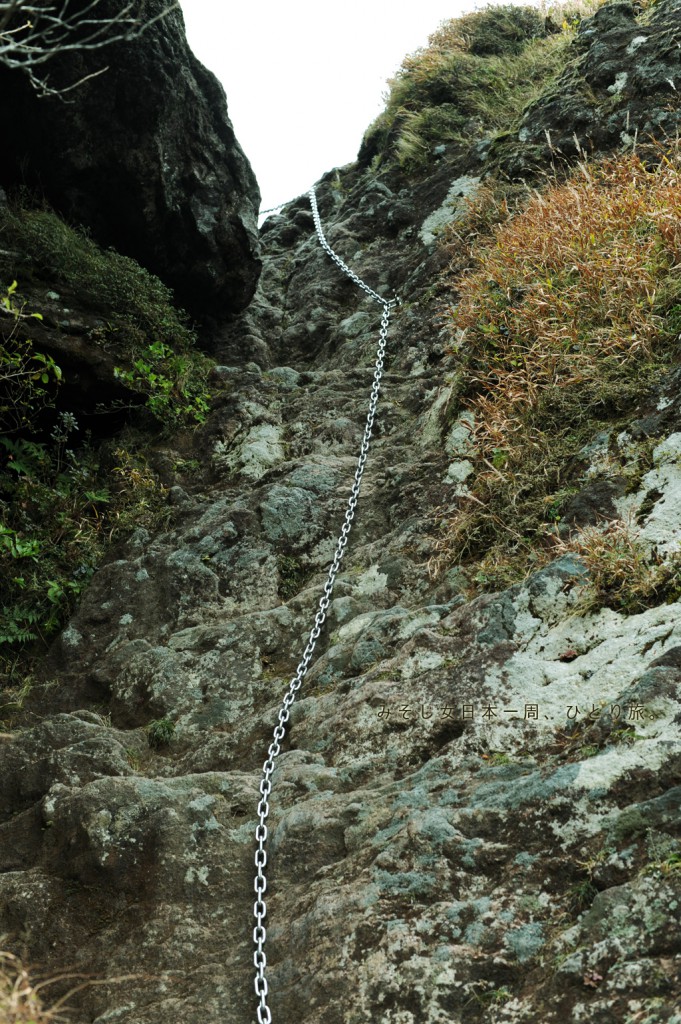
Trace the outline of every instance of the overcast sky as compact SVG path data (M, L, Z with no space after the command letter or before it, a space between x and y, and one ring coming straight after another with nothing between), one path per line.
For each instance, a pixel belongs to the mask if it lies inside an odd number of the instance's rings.
M365 130L382 109L386 80L395 72L406 54L427 43L427 38L443 20L486 7L486 3L461 0L399 0L394 5L383 0L339 0L327 4L316 0L255 0L232 3L228 0L181 0L190 45L198 58L220 79L226 91L230 116L239 140L256 173L262 194L262 209L290 200L308 189L326 171L354 160Z

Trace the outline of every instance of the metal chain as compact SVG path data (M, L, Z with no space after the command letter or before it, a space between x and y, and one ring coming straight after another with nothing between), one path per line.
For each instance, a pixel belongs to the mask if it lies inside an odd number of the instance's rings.
M280 754L280 743L284 736L292 705L305 677L330 604L334 584L347 543L358 499L378 402L390 316L393 307L399 303L397 296L386 301L351 271L330 247L323 233L314 189L310 189L309 194L317 234L322 247L339 267L360 287L383 306L376 362L365 429L344 522L307 644L283 702L265 763L259 789L261 796L257 811L259 821L255 831L255 837L258 847L255 853L256 875L254 885L256 896L253 913L257 923L253 931L255 976L255 991L259 1001L257 1012L258 1024L271 1024L272 1018L267 1002L268 986L265 976L266 956L264 949L266 934L264 923L266 908L264 897L266 886L265 868L267 861L265 848L268 832L265 820L269 813L269 800L275 758Z
M258 216L262 216L269 213L275 212L282 209L286 205L292 201L288 201L279 205L274 207L259 210Z
M396 303L396 299L390 300L389 302L380 296L355 274L333 250L327 241L323 232L314 189L309 192L315 226L320 243L329 256L350 279L374 299L380 303L382 303L389 308Z

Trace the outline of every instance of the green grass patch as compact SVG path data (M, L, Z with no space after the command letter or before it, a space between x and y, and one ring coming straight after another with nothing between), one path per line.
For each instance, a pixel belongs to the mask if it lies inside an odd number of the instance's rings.
M599 3L575 4L548 9L549 19L534 7L509 5L493 6L445 22L429 37L429 45L406 57L395 77L390 79L385 109L368 130L364 140L364 149L373 155L375 163L397 161L408 171L415 171L426 164L437 145L453 141L469 145L471 138L470 121L477 118L485 131L506 130L518 120L526 106L538 98L565 67L568 49L581 16L580 9L586 13L597 8Z

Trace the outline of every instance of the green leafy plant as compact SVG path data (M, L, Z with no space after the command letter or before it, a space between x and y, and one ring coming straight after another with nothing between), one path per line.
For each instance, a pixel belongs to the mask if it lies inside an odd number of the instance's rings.
M209 410L210 395L207 385L207 375L212 364L198 353L175 353L170 346L157 340L146 348L144 355L135 359L130 369L115 368L114 375L129 387L147 396L146 406L159 421L163 422L167 431L190 422L203 423Z
M635 728L631 727L624 727L612 731L609 738L611 742L618 744L632 745L638 740L646 738L643 735L636 732Z
M149 723L146 729L149 747L152 749L158 749L166 747L171 743L175 733L175 724L169 718L163 718Z
M28 210L9 205L0 208L0 230L10 249L0 254L0 273L21 269L26 288L59 287L83 313L94 312L98 325L88 329L88 342L112 352L118 365L117 378L129 388L145 396L147 406L167 431L204 420L209 407L210 396L207 381L212 362L196 349L196 335L185 312L174 304L172 293L162 282L131 259L110 249L104 250L83 233L49 210ZM3 404L27 411L11 425L16 430L30 423L41 400L43 405L53 400L53 379L61 379L61 372L50 357L34 352L30 342L21 341L15 330L11 354L0 351L0 411ZM16 301L16 286L11 286L0 310L20 321L28 318ZM7 401L3 403L2 377L3 361L6 365ZM29 389L23 396L18 389L20 378Z
M483 754L482 757L491 766L500 766L512 764L513 760L511 756L504 752L494 751L489 754Z
M15 279L0 298L0 430L7 432L18 429L30 424L39 410L53 404L57 388L62 379L62 372L52 357L35 350L33 343L25 334L25 321L32 319L43 319L40 313L24 313L25 304L17 301L17 283Z
M11 605L3 605L0 609L0 645L23 645L38 639L38 630L43 618L35 608L21 603Z
M95 441L67 408L52 411L65 393L62 370L51 356L40 350L60 327L58 304L75 309L86 329L88 344L106 349L128 392L137 392L164 433L195 426L206 417L211 397L207 379L212 362L195 349L196 337L186 314L175 306L170 290L133 260L101 247L48 209L22 209L12 200L0 207L0 396L0 682L10 687L72 611L109 545L140 526L155 530L167 523L170 515L166 492L148 463L150 417L135 417L137 427L116 425L114 438ZM118 387L118 397L97 408L99 414L116 412L116 420L98 420L105 425L127 419L133 404ZM40 329L41 314L29 312L39 294L51 302Z

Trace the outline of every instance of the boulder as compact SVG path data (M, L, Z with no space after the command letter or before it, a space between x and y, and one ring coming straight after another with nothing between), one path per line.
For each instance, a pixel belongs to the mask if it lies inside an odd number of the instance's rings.
M244 309L253 294L260 271L257 234L258 186L250 165L236 139L220 82L193 56L186 39L182 14L177 8L152 25L135 40L115 43L101 50L72 51L49 62L49 85L58 90L103 69L107 69L60 96L39 97L23 73L0 66L0 111L4 126L0 166L0 184L9 190L23 185L72 221L86 227L98 241L138 260L173 288L180 302L196 316ZM116 12L117 0L101 0L96 13L104 19ZM145 9L150 19L163 10L165 0L150 0Z

